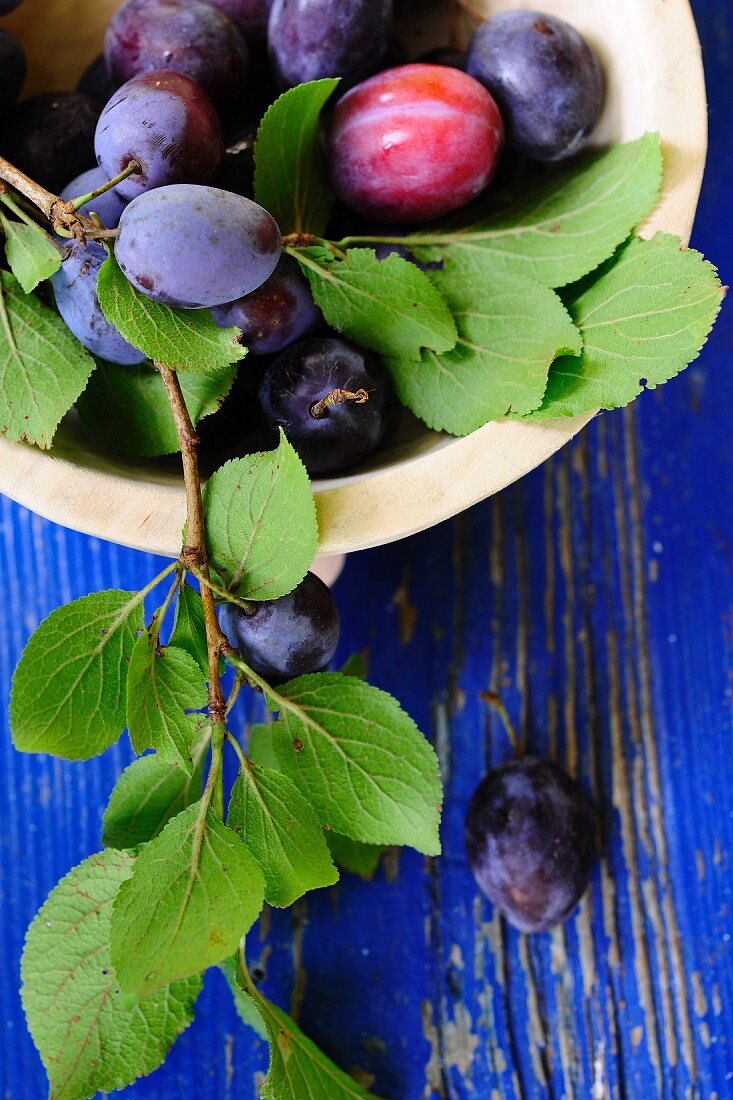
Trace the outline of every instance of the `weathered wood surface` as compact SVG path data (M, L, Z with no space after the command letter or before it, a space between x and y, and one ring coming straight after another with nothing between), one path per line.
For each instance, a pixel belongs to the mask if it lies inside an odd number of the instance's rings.
M368 884L350 877L290 912L271 914L254 940L272 997L297 1009L303 1027L345 1067L356 1067L392 1100L551 1098L728 1098L733 1096L733 993L731 889L733 790L730 711L733 655L733 484L731 357L733 317L729 306L701 360L683 378L643 398L631 412L604 416L542 470L454 522L403 543L352 558L337 589L345 624L343 654L366 647L374 681L397 694L437 743L447 782L443 859L431 863L404 852ZM476 894L463 854L461 835L465 803L484 769L507 754L504 735L478 695L499 686L536 752L550 752L580 776L602 810L606 853L578 915L559 933L527 939L508 929ZM68 868L99 846L100 815L116 775L129 756L126 743L85 765L14 754L4 724L2 741L0 1094L7 1100L34 1100L45 1093L44 1075L24 1026L17 993L19 956L25 927L48 890ZM0 573L4 602L0 649L0 682L6 699L12 670L28 633L55 605L95 588L139 586L155 572L155 559L66 532L4 501L0 518ZM266 1049L238 1024L222 979L210 976L195 1021L164 1068L126 1093L132 1098L253 1098ZM733 237L728 207L733 190L729 86L733 28L730 0L698 0L696 11L706 57L711 104L711 158L694 240L730 277Z

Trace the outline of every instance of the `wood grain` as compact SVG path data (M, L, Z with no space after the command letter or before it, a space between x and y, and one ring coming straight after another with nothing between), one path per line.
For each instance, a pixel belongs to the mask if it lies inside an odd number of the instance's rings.
M391 857L372 884L349 877L290 912L267 912L250 944L269 994L285 1007L296 999L301 1025L337 1059L390 1100L722 1100L733 1095L733 991L731 701L733 690L733 454L731 450L733 313L727 306L699 362L666 387L643 395L628 414L605 414L539 471L449 523L394 545L351 556L336 589L345 628L340 656L366 649L374 682L397 694L436 743L447 784L442 859L428 862L408 851ZM508 929L476 891L462 851L462 824L467 800L484 769L508 754L504 734L478 695L498 686L535 751L548 752L578 774L598 807L605 852L582 906L564 930L525 939ZM130 755L127 741L89 764L68 764L14 753L3 717L0 852L0 1094L7 1100L35 1100L46 1093L43 1073L22 1019L17 984L24 930L46 893L68 869L98 847L102 809L116 776ZM4 500L0 507L0 576L4 602L0 649L0 683L5 696L22 646L37 622L59 603L100 587L139 587L157 571L157 559L68 532ZM175 1047L168 1066L123 1094L131 1100L219 1100L253 1100L266 1063L265 1046L238 1022L219 974L209 975L195 1023ZM692 243L721 261L724 281L730 280L733 233L727 213L733 182L728 78L733 46L733 11L728 0L698 0L696 8L711 88L711 159Z

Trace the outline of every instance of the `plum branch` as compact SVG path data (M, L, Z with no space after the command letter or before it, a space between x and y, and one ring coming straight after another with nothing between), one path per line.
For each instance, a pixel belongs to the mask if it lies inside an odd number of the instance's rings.
M219 663L223 647L228 644L219 626L213 593L210 586L209 562L198 460L198 438L189 414L176 372L156 361L156 366L161 376L174 420L181 448L187 512L186 541L180 556L181 566L201 576L201 596L206 632L209 667L208 711L214 728L223 725L227 709L221 686Z
M39 210L57 233L62 236L79 239L90 238L98 239L116 237L117 229L99 228L94 222L79 214L72 203L67 203L58 196L41 186L0 155L0 179L29 201Z

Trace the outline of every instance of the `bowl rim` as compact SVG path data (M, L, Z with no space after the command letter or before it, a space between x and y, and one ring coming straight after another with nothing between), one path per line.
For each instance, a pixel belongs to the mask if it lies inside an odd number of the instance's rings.
M513 483L552 456L592 419L591 415L540 424L498 421L418 455L359 476L314 486L321 535L318 550L324 554L341 554L395 541L442 522ZM0 438L0 492L45 518L78 531L127 546L172 557L178 556L185 505L183 486L138 480L107 470L88 467L58 454ZM640 231L645 237L663 229L688 243L702 182L707 149L707 107L701 49L689 0L671 0L655 7L655 53L674 60L672 78L666 82L661 138L665 155L665 184L660 202Z

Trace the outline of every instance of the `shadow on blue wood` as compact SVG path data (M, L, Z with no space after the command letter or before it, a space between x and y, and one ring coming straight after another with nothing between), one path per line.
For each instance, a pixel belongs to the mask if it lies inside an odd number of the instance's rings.
M701 359L682 379L642 398L632 412L603 416L552 462L507 492L453 522L400 544L352 557L337 590L345 625L341 656L367 648L374 682L398 696L438 746L447 786L442 859L428 862L408 851L390 860L370 885L350 876L287 912L270 912L249 945L266 975L265 987L337 1061L393 1100L595 1097L640 1099L733 1096L733 991L730 853L733 845L733 777L731 766L733 463L730 446L733 400L729 377L733 322L728 308ZM467 799L484 770L509 752L500 728L478 697L487 687L500 688L535 751L552 753L578 775L601 808L606 853L580 911L564 930L527 940L506 927L476 893L462 850L462 820ZM24 1024L16 987L24 930L45 895L65 871L99 846L101 813L116 776L131 756L126 740L95 761L77 765L15 754L3 726L0 855L2 1014L0 1088L4 1100L34 1100L45 1093L45 1077ZM25 638L52 607L95 588L141 586L157 570L156 560L53 527L5 501L0 532L0 576L5 603L0 645L0 679L5 695ZM131 1098L187 1099L193 1086L202 1100L254 1097L267 1048L238 1022L222 978L209 975L194 1024L178 1043L165 1067L124 1093ZM729 90L733 16L728 0L696 3L711 92L711 156L694 241L730 275L733 237L726 207L733 192Z

